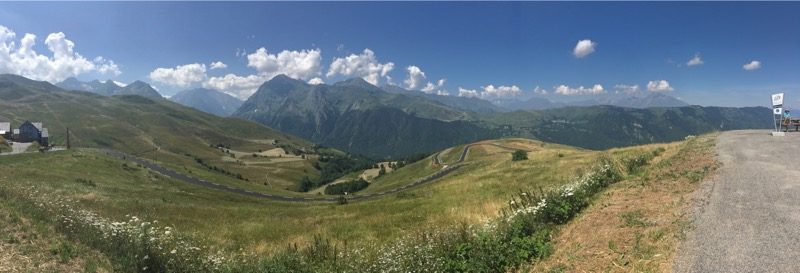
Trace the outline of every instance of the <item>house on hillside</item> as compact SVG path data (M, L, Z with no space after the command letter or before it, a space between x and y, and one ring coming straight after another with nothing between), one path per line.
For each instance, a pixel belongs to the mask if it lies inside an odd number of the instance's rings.
M44 128L41 122L34 122L26 121L20 125L19 129L14 130L11 138L13 141L20 142L37 142L44 147L49 146L49 133L47 128Z
M10 122L0 122L0 137L7 139L10 139L11 137L12 132L10 124Z
M18 137L13 141L22 142L31 142L38 141L40 137L40 129L33 123L26 121L19 127L19 132Z

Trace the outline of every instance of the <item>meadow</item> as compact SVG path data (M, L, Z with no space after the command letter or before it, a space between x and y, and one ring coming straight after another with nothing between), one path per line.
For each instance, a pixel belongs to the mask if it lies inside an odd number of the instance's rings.
M16 206L40 202L49 198L66 200L78 209L91 212L108 221L128 222L133 217L165 227L194 241L225 253L244 253L250 255L280 255L290 249L303 249L307 246L319 246L322 238L334 245L345 246L350 249L371 248L388 244L401 238L464 226L481 226L496 220L509 210L509 202L524 192L539 195L560 188L586 173L591 173L600 158L612 158L619 162L648 163L627 159L660 148L668 153L676 145L655 145L598 152L522 139L506 139L493 142L501 147L489 143L472 146L464 167L431 184L381 198L344 204L313 202L304 203L267 201L205 189L169 179L135 165L108 157L101 150L79 149L41 154L36 153L0 158L0 172L3 178L0 189L6 197L7 205ZM426 158L377 179L365 191L376 192L406 184L411 179L442 167L431 165L431 158ZM529 160L511 162L511 151L505 147L528 150ZM26 199L32 191L36 192L34 199ZM41 170L42 164L47 164L47 172Z

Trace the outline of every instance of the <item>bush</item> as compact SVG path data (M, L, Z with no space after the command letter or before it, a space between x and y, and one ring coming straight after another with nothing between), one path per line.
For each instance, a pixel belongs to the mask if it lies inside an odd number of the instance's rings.
M364 189L369 186L368 182L360 178L359 179L341 183L330 185L325 188L325 194L334 195L341 195L347 193L353 193Z
M522 150L516 150L516 151L512 153L512 161L528 160L526 159L528 159L527 154L528 153Z
M312 183L308 176L304 176L302 180L297 182L296 186L296 190L300 192L308 192L313 186L313 181Z

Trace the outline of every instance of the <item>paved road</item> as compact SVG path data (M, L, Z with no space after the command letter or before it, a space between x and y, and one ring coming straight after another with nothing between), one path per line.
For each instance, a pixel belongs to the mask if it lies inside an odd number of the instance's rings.
M673 268L677 272L800 272L800 133L789 132L786 137L773 137L763 130L724 132L719 137L717 147L719 158L723 165L713 183L705 205L695 216L694 229L680 249Z

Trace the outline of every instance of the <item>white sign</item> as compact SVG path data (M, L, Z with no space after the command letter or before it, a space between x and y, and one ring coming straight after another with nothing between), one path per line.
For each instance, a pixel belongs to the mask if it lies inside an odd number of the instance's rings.
M784 97L784 93L777 93L779 94L774 94L770 97L772 97L772 102L773 106L783 105Z
M782 108L778 107L779 108L774 108L773 111L775 115L781 115L782 113Z

